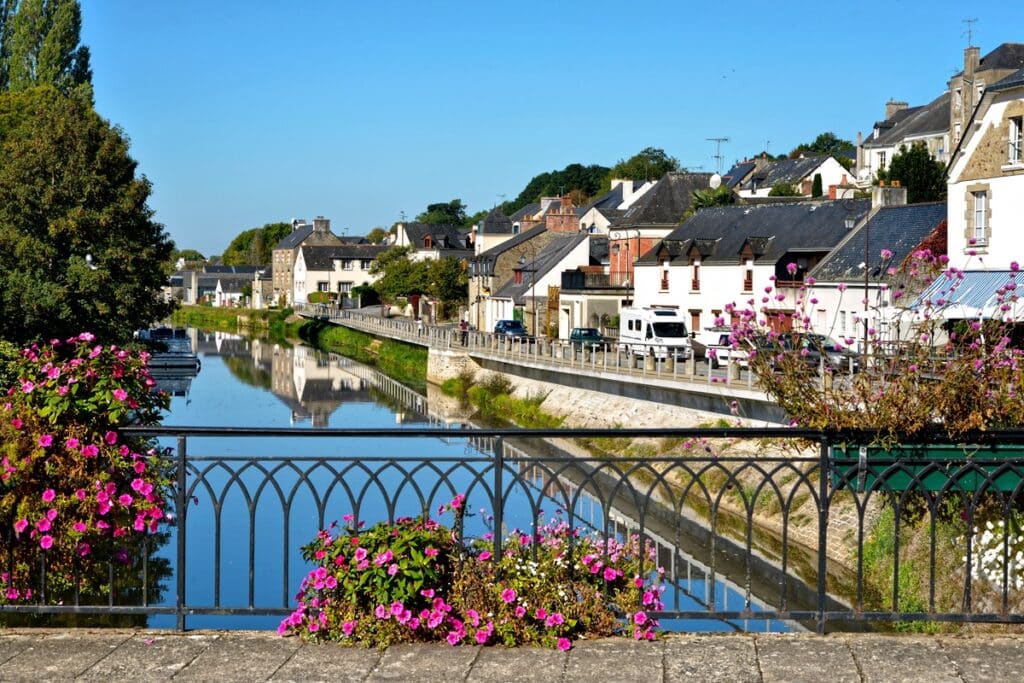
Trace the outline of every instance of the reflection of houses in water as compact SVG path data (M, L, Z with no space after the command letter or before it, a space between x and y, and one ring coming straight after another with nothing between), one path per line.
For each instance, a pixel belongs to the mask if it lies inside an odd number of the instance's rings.
M313 427L327 427L330 415L343 403L373 403L369 383L345 367L341 357L321 352L305 346L297 346L290 349L281 349L275 358L274 393L292 408L292 423L310 421ZM277 368L287 373L278 380Z
M198 367L190 368L150 368L150 374L156 382L156 389L165 392L171 396L180 397L186 397L190 389L192 380L199 371Z

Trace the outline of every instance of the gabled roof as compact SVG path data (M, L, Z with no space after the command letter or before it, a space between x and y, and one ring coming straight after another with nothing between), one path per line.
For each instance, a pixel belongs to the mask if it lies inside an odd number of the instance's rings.
M805 156L794 159L786 159L767 162L752 172L741 184L742 189L770 188L779 183L787 183L796 184L806 178L829 158L826 154L819 156Z
M1018 69L1024 67L1024 43L1003 43L980 59L979 70L1000 69Z
M313 224L304 224L293 230L276 244L274 249L293 249L301 245L304 240L313 232Z
M794 250L828 252L848 234L844 221L851 216L859 222L870 211L870 199L812 202L724 206L702 209L665 237L661 244L676 242L678 246L667 253L680 256L688 254L691 246L696 246L702 255L702 262L706 264L738 264L744 245L753 240L760 241L765 251L754 259L759 264L776 262ZM637 264L657 264L659 244L638 260Z
M731 189L735 187L743 181L756 167L756 162L752 161L744 161L736 164L722 177L722 181L725 186Z
M240 265L234 266L214 265L204 267L204 272L212 274L246 274L250 275L266 267L261 265Z
M666 174L613 224L613 228L644 227L671 227L677 225L691 204L693 191L709 188L711 173L670 172Z
M323 271L333 269L333 260L344 259L373 259L390 247L383 245L361 244L344 244L331 246L302 246L301 252L307 270Z
M462 227L451 225L438 225L413 222L402 225L410 242L418 248L422 248L426 236L430 235L434 249L465 249L465 238L466 232Z
M948 133L949 126L950 93L947 91L928 104L902 110L886 123L891 123L875 137L864 142L862 147L869 148L893 146L909 138Z
M583 213L595 208L598 209L615 209L624 201L623 192L624 187L620 184L604 194L596 198L581 208Z
M532 217L540 211L541 207L540 203L531 203L524 206L510 216L510 221L515 222L521 222L523 219Z
M589 239L591 235L578 233L553 233L551 239L536 256L535 261L527 261L522 270L523 274L522 282L517 285L514 278L502 285L492 296L500 298L510 298L515 302L521 302L523 296L530 292L534 282L539 281L553 269L560 266L569 253L583 241ZM536 290L534 296L546 296L546 291Z
M1024 86L1024 67L1011 74L988 88L988 90L996 92Z
M929 235L947 218L947 202L932 202L907 205L882 207L871 216L869 220L846 236L826 258L810 271L809 275L823 282L848 282L861 280L865 274L860 265L865 262L865 241L867 241L867 260L870 279L886 278L881 268L900 264ZM883 248L893 252L893 256L883 265L881 255Z

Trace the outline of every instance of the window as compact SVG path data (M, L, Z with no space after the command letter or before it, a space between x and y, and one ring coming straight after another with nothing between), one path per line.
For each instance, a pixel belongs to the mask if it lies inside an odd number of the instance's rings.
M700 261L693 261L692 264L691 290L695 292L700 291Z
M360 269L366 271L370 270L372 263L372 259L360 259Z
M338 282L338 292L340 293L347 294L351 292L353 287L353 282Z
M879 165L879 169L883 171L886 167L887 157L886 152L883 151L878 153Z
M987 192L983 191L972 191L973 203L973 232L972 237L978 243L983 243L987 241Z
M662 267L661 290L666 292L669 288L669 265L667 261L663 261L661 265Z
M317 291L322 292L329 292L329 281L317 281Z
M432 248L433 242L431 235L426 235L423 239L423 244L425 249L429 249Z
M343 259L341 264L342 266L342 270L353 270L353 259Z
M960 141L962 134L961 122L956 122L954 128L954 143L958 143Z
M1024 117L1011 117L1009 121L1008 158L1008 162L1012 164L1019 164L1024 162L1024 156L1022 148L1022 124L1024 124Z
M743 286L743 292L753 292L753 261L748 259L745 263Z
M845 334L847 331L847 316L846 311L839 311L839 328L840 332Z

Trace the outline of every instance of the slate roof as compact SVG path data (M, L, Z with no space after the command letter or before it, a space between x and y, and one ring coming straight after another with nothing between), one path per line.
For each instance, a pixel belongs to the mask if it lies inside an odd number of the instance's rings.
M615 209L624 201L623 194L623 186L620 184L608 192L596 198L581 208L582 214L592 209Z
M869 275L872 279L886 279L882 268L900 264L930 234L947 218L947 202L927 203L882 207L870 217L866 224L860 226L846 236L826 258L810 271L809 275L823 282L843 282L858 281L863 278L864 271L859 267L865 260L865 241L867 239ZM883 265L881 258L882 248L893 252L892 258Z
M333 246L303 246L301 250L307 270L323 271L332 269L332 261L339 259L373 259L390 247L383 245L360 244L345 244Z
M423 248L424 239L429 233L433 242L433 248L441 250L446 248L465 250L466 231L462 227L451 225L436 225L413 222L403 224L407 236L410 242L418 248Z
M582 241L590 238L588 233L554 233L551 239L536 256L535 262L529 260L523 267L523 275L521 284L516 284L514 277L504 284L491 296L498 298L510 298L516 303L523 303L523 297L529 294L533 283L543 278L550 271L559 266L569 253L579 245ZM546 297L546 291L538 290L533 295L540 297Z
M513 222L520 222L526 218L532 217L540 211L541 207L540 203L534 203L528 204L521 208L508 218Z
M513 221L502 212L501 209L496 207L489 212L482 222L482 233L493 235L500 234L512 234L513 226Z
M1024 67L1024 43L1003 43L980 59L980 63L979 70L986 69L1018 69Z
M851 216L859 222L869 213L871 204L868 199L728 206L702 209L673 231L638 260L638 264L657 264L661 250L667 251L671 259L685 259L691 246L697 247L705 264L738 264L744 244L751 243L755 254L755 262L760 264L777 262L792 252L829 251L848 234L844 220Z
M266 267L261 265L240 265L234 266L212 265L204 267L204 272L211 274L246 274L250 275Z
M740 184L756 167L756 162L752 161L745 161L736 164L722 177L722 181L725 186L731 189Z
M745 190L753 190L763 188L770 188L777 184L782 182L794 184L798 183L807 177L830 157L823 155L821 156L807 156L794 159L787 159L771 161L754 170L741 184L741 188Z
M305 224L293 230L279 241L273 249L293 249L301 245L304 240L313 232L313 224Z
M632 227L669 227L677 225L690 205L694 191L708 189L712 173L668 172L616 221L609 228L620 229Z
M947 91L927 105L905 109L885 123L893 122L876 136L864 142L863 147L868 148L892 146L912 137L920 137L948 132L949 127L950 93Z
M988 88L991 91L1001 91L1023 86L1024 86L1024 67L1011 74Z

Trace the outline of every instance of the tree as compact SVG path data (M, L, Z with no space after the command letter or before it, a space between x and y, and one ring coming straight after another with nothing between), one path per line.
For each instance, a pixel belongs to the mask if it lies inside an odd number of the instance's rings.
M413 261L409 257L413 250L411 246L393 247L385 251L376 257L371 265L370 273L381 275L374 285L384 301L393 302L397 297L426 292L428 280L427 275L427 263L423 261Z
M446 311L468 302L468 275L466 267L462 261L454 258L442 258L429 261L426 274L429 285L429 293L441 301Z
M539 201L541 197L571 194L577 190L588 198L601 192L603 187L610 182L606 177L610 168L598 165L584 165L575 163L567 165L564 169L541 173L532 178L516 199L502 204L502 212L509 216L530 203Z
M908 150L905 145L901 145L899 153L893 156L888 169L878 172L878 179L882 181L899 181L907 190L907 203L938 201L946 198L945 167L932 157L923 141L917 141Z
M778 182L772 186L768 196L775 197L792 197L799 196L799 193L796 188L791 183L785 182Z
M134 331L166 316L173 307L158 296L168 274L166 268L173 245L147 205L151 187L146 177L136 175L137 163L130 156L126 138L92 109L91 94L79 89L65 96L52 86L43 86L0 94L0 318L4 323L1 335L20 344L41 339L66 338L88 330L104 341L129 340Z
M711 188L693 191L691 203L683 218L684 221L701 209L734 204L736 201L736 196L731 189L723 185L715 189Z
M286 222L278 222L266 224L259 228L252 228L239 233L232 241L222 255L223 265L271 265L273 250L277 243L292 230L291 224Z
M608 173L606 186L609 187L612 179L653 180L658 180L666 173L680 170L679 160L669 156L660 148L647 147L628 159L619 161Z
M823 197L822 177L820 173L815 173L813 178L812 189L812 197Z
M39 85L53 85L66 94L79 85L91 83L90 55L88 47L80 45L81 11L78 0L6 0L0 0L4 6L0 8L3 47L0 51L0 88L19 90Z
M385 241L385 240L391 232L380 225L372 229L366 236L367 241L373 244L379 244Z
M467 223L466 207L460 199L456 198L446 203L439 203L429 204L424 212L420 214L416 217L416 221L427 224L436 225L446 225L463 226Z

